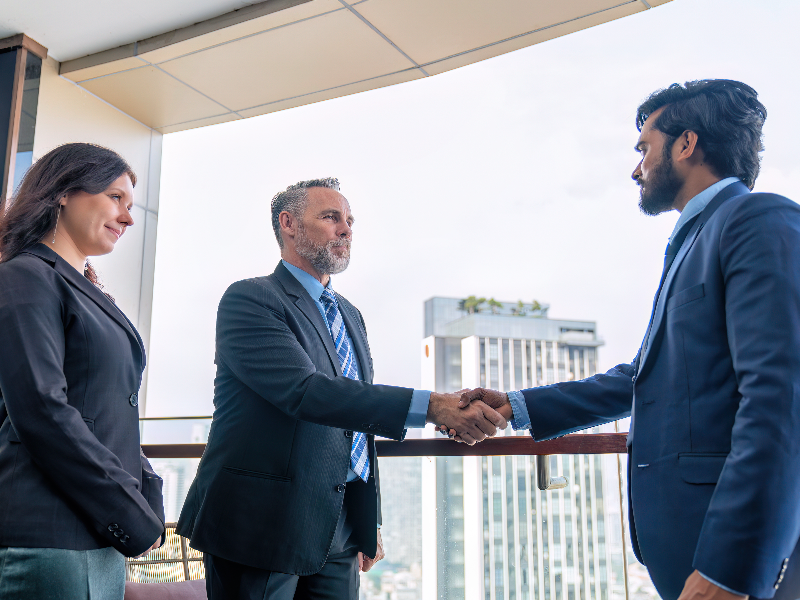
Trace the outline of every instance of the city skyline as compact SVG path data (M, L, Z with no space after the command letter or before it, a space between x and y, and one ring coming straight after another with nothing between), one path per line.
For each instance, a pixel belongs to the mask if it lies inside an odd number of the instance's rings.
M214 373L214 326L218 301L229 284L237 280L271 273L280 256L269 223L269 198L292 182L319 176L336 175L356 217L351 266L333 279L334 288L359 307L367 324L377 383L417 387L421 384L417 360L421 306L424 299L445 294L465 298L471 295L550 303L550 316L595 320L606 343L597 359L600 371L633 359L646 329L667 240L678 216L673 212L652 219L638 213L638 188L629 177L637 162L634 109L650 92L674 82L707 77L733 77L754 86L768 109L762 172L755 189L800 198L800 174L793 157L794 134L800 123L792 102L799 83L796 75L764 68L800 51L800 42L787 27L800 17L800 4L780 0L767 9L753 0L676 0L654 9L430 78L236 122L165 135L148 385L147 416L210 414ZM757 53L741 42L755 29L765 32ZM682 31L680 45L673 32Z

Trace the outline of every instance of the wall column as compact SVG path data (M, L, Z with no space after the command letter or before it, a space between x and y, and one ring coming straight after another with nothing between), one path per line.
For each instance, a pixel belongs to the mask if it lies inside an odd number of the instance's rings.
M47 57L47 49L24 35L20 34L0 40L0 198L11 198L14 190L32 161L32 154L37 112L42 60Z

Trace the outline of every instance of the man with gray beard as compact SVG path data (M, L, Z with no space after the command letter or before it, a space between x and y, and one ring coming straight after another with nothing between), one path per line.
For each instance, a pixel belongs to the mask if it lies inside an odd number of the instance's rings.
M218 311L216 349L215 410L207 447L178 522L177 532L191 539L192 547L204 552L209 600L358 598L359 571L368 571L383 555L380 533L380 498L374 434L402 441L407 427L424 427L426 422L453 425L470 442L480 441L506 426L505 418L481 402L462 410L456 406L460 396L372 384L373 369L362 313L332 289L330 275L344 271L349 264L354 218L335 178L301 182L276 195L272 201L272 224L283 258L272 275L236 282L223 295Z

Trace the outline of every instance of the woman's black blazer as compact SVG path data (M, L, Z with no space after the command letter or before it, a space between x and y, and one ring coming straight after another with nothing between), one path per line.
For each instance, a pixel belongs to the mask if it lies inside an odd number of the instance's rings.
M0 266L0 547L40 547L87 550L112 546L129 557L147 550L165 530L160 478L155 474L140 449L137 397L146 360L142 342L134 327L110 299L46 245L38 244Z

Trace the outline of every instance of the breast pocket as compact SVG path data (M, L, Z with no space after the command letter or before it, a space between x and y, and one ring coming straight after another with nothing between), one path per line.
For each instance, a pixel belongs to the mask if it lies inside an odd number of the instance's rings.
M699 284L685 289L674 294L668 299L666 308L667 312L674 310L674 309L704 297L704 283Z

